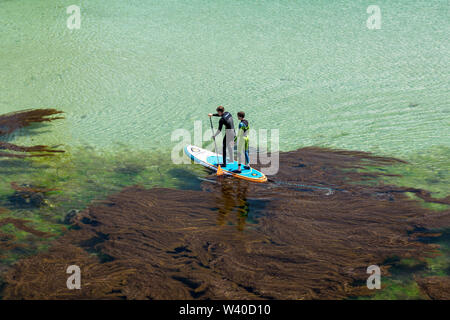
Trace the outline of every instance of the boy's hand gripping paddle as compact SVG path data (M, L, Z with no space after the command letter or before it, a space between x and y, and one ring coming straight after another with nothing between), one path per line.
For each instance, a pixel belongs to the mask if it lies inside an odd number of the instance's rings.
M218 176L220 176L224 174L222 169L219 163L219 159L218 157L216 141L215 139L213 126L211 117L209 117L210 119L210 123L211 127L212 135L214 141L215 149L217 160L217 164L218 166L216 174Z

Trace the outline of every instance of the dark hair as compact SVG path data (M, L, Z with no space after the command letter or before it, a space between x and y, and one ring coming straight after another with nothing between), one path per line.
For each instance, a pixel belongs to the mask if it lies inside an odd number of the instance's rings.
M224 107L222 106L218 106L216 109L217 112L224 112Z
M241 111L237 113L238 117L240 117L245 118L245 112Z

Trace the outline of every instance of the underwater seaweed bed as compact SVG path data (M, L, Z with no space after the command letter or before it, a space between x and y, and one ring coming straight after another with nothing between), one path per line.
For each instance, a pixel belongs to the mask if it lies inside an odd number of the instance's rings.
M178 188L190 188L191 181L180 181L175 179L174 167L169 165L154 165L163 162L165 155L142 151L129 150L125 145L118 145L114 151L108 152L89 146L73 147L64 145L65 152L42 154L43 150L54 150L46 146L34 147L17 146L21 151L21 157L11 156L18 153L10 150L0 155L0 220L4 219L0 226L0 274L17 260L47 249L49 242L65 232L73 214L83 209L94 199L104 199L110 194L118 192L127 186L138 184L149 188L153 186L162 186ZM6 135L0 137L8 141L13 132L27 126L26 130L20 134L36 134L34 126L44 122L61 119L61 117L48 117L61 112L52 109L43 109L38 111L28 110L0 116L0 123ZM47 233L47 237L38 237L32 232L25 231L23 227ZM184 170L188 172L198 172L200 168L192 168L188 171L184 166L178 166L176 170ZM154 161L143 161L150 158ZM33 156L40 153L39 157Z
M395 179L401 181L401 171L409 165L394 158L378 157L368 153L311 147L280 153L280 172L268 184L258 185L234 179L210 177L202 182L197 177L207 175L199 166L163 164L166 156L128 150L126 146L119 146L112 152L99 151L92 147L74 148L66 147L66 152L51 158L0 158L0 275L3 280L1 297L5 299L288 299L341 299L350 298L393 299L449 299L449 267L448 230L450 226L449 197L441 198L422 189L407 187L408 183L389 183ZM366 268L375 263L382 267L383 290L373 292L365 288ZM75 264L82 268L83 290L68 291L66 287L66 267ZM39 194L38 201L30 203L22 200Z
M395 159L374 157L365 153L308 148L280 154L280 172L271 179L276 183L261 185L233 179L221 178L202 182L200 191L159 188L128 187L103 201L94 203L76 216L72 229L53 242L48 251L21 260L5 273L4 299L275 299L341 299L374 294L362 284L367 277L366 268L375 263L382 268L383 276L388 276L392 266L412 261L422 263L439 256L438 245L430 241L419 241L421 237L435 238L441 235L435 228L450 225L450 210L436 212L425 208L405 194L411 189L379 184L370 186L355 184L358 180L376 179L378 174L344 170L360 168L363 164L384 165L395 163ZM448 298L445 291L436 296L436 286L445 286L448 276L421 276L417 275L417 284L409 282L399 287L395 280L385 281L391 288L382 298L407 298L405 291L416 298ZM64 268L73 264L80 265L85 285L82 290L68 291L65 286L67 278ZM254 205L263 202L263 208L250 224L246 217L252 214ZM446 202L446 199L433 199L423 190L415 190L420 195L426 195L426 201ZM332 186L333 192L308 186L325 186Z

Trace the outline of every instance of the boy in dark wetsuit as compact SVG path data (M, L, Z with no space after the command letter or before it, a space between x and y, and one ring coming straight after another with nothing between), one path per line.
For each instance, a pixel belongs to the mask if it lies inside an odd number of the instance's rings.
M239 121L240 120L237 139L238 143L237 153L238 157L238 169L232 172L241 173L241 163L244 163L243 155L245 155L245 164L244 169L250 169L249 164L249 125L248 121L244 119L246 114L242 111L237 113Z
M222 130L223 126L225 126L225 135L223 139L223 163L219 165L222 167L226 167L227 159L227 149L228 149L230 160L232 164L234 161L234 142L236 134L234 128L234 124L232 116L229 112L225 112L223 105L216 108L217 114L208 114L209 117L213 116L222 117L219 121L219 127L217 131L213 136L214 139Z

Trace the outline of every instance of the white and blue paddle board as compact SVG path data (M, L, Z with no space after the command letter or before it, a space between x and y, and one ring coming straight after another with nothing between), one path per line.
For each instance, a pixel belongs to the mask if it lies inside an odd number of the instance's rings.
M218 167L218 162L223 163L221 154L217 155L216 153L191 145L187 145L184 149L185 154L189 157L195 162L200 164L212 170L217 171ZM250 167L250 169L244 169L243 163L241 166L241 173L232 172L233 170L237 170L238 166L237 160L230 164L227 160L227 167L221 167L225 175L229 175L238 178L244 179L249 181L258 182L267 182L267 177L263 173L257 170Z

